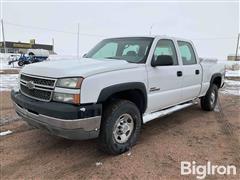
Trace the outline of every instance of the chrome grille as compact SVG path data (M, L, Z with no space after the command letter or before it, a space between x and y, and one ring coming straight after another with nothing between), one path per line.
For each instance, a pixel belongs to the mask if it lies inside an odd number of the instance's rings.
M56 79L47 78L43 77L39 77L25 74L21 74L20 77L20 89L21 93L31 98L43 101L50 101L52 97L52 96L56 81Z
M42 79L30 76L29 76L22 74L21 75L21 80L27 81L31 81L35 83L36 84L47 86L49 86L53 87L55 82L55 80L49 79Z

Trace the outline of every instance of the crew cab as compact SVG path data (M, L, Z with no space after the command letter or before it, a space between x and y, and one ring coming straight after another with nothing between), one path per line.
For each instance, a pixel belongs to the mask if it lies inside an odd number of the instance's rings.
M119 154L125 152L135 144L138 138L142 124L195 104L196 100L200 98L201 106L203 110L212 111L216 104L218 96L218 89L222 87L224 80L224 66L215 62L200 60L192 42L184 39L165 36L149 36L147 37L129 37L111 38L103 40L80 59L72 60L64 60L43 62L29 65L24 67L21 71L19 77L19 87L12 90L11 95L16 111L27 123L38 128L47 130L49 133L69 139L75 139L79 140L86 139L98 138L100 149L112 154Z

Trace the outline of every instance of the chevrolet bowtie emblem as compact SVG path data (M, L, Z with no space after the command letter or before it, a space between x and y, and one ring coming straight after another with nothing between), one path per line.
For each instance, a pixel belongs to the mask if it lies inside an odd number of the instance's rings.
M35 85L34 85L33 81L30 81L26 83L26 87L29 89L34 89Z

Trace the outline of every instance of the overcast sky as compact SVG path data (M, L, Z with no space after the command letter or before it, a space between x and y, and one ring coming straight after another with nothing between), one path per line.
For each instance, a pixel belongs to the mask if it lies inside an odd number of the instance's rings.
M99 41L106 37L136 35L148 35L150 30L151 25L153 25L152 30L153 34L174 36L192 39L198 51L199 56L223 59L226 59L228 54L234 54L236 50L237 36L239 32L239 3L235 2L195 3L118 3L39 3L9 3L3 2L2 13L5 24L5 32L6 40L27 42L31 39L36 39L36 43L44 43L51 44L54 37L55 43L55 51L59 54L72 55L76 55L77 47L77 24L80 23L80 54L85 53Z

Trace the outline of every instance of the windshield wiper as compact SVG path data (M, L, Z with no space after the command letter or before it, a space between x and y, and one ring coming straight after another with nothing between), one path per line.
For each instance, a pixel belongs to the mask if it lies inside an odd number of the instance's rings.
M104 57L107 59L114 59L125 60L119 57Z

